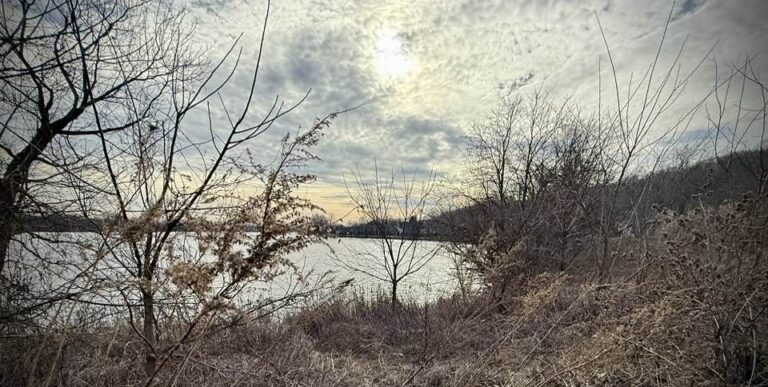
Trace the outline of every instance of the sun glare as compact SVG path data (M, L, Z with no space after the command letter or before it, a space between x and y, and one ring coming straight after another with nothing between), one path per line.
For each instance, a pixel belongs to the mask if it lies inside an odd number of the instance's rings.
M376 37L375 46L374 63L379 74L386 79L390 79L399 78L405 76L413 70L415 63L406 53L403 45L403 41L396 31L390 29L386 29L379 32Z

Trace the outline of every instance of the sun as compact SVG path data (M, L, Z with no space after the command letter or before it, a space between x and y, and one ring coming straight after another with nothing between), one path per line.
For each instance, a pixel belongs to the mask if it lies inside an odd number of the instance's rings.
M408 55L404 47L403 40L396 31L389 29L383 29L377 34L374 47L374 63L379 75L388 80L404 77L409 74L415 66L415 62Z

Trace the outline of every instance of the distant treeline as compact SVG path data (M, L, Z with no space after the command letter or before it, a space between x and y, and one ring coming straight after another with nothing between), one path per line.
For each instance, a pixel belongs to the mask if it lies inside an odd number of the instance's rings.
M766 187L760 187L768 176L760 176L768 171L768 160L765 149L737 152L692 162L678 160L675 164L641 176L632 176L625 180L619 188L616 198L616 206L617 218L627 219L626 224L616 224L616 232L633 232L637 229L654 222L660 209L668 209L680 214L696 208L715 207L723 203L741 200L748 193L765 192ZM490 216L485 212L498 210L495 206L480 203L436 215L431 218L427 227L435 234L455 241L462 240L467 243L473 243L481 237L480 233L485 230L484 223ZM523 202L509 201L509 206L525 206ZM612 191L616 185L608 185L602 191ZM601 187L593 187L595 192L599 192ZM459 234L452 230L460 230Z
M106 228L116 226L116 221L112 219L106 219L102 218L90 219L79 216L58 214L44 217L26 217L22 219L24 232L98 232L102 231ZM254 232L258 231L256 225L244 225L243 231L250 232ZM181 232L189 230L184 223L179 223L173 230ZM159 232L162 228L159 224L155 227Z
M108 221L104 219L87 219L83 217L72 215L52 215L44 217L26 217L22 219L24 232L96 232L108 225Z
M395 221L389 222L382 228L371 222L351 225L347 226L343 225L336 225L331 227L331 233L335 236L344 237L367 238L379 238L383 236L395 239L411 239L434 240L438 241L443 239L447 236L440 233L435 220L429 219L417 223L409 222L404 224Z

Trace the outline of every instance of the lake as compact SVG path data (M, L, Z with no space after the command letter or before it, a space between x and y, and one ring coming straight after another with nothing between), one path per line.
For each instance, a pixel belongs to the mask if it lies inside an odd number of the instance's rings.
M298 265L302 265L307 269L312 269L316 272L330 271L338 283L351 278L354 284L369 290L375 290L379 288L388 294L389 284L346 267L343 262L351 266L367 267L371 271L377 271L376 275L386 277L385 268L379 263L384 255L381 250L381 240L368 238L330 238L324 243L310 245L302 251L291 256L291 260ZM421 301L432 300L440 296L448 294L456 290L457 283L451 274L453 267L452 259L440 246L439 242L429 241L418 241L415 257L433 254L432 258L418 271L405 278L398 286L398 291L400 298ZM394 241L396 247L400 241Z
M128 268L110 253L93 265L95 253L92 246L98 245L98 235L90 233L38 233L44 239L32 238L28 235L19 235L9 251L8 274L24 274L32 292L53 290L57 293L73 293L95 285L96 291L88 291L88 295L80 298L94 305L134 303L138 301L135 282L128 273ZM297 272L306 277L305 283L311 283L325 272L336 284L351 280L350 288L356 291L389 293L389 284L349 268L358 267L385 277L384 266L370 263L377 261L381 262L382 253L380 241L376 239L342 237L326 239L324 243L315 243L287 257L297 268L296 272L290 271L270 282L254 282L241 297L245 302L280 297L296 285ZM415 256L434 252L433 256L421 269L402 280L398 286L398 294L401 299L422 302L429 301L456 291L456 282L451 275L453 265L450 257L435 241L419 241ZM193 256L197 253L197 242L192 233L178 235L177 249ZM86 268L90 269L88 277L80 275ZM162 305L163 300L159 299L157 304ZM79 279L70 283L71 278Z

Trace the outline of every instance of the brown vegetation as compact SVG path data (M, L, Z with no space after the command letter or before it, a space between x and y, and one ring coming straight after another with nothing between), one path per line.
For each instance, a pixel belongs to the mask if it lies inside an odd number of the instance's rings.
M245 147L291 110L277 101L260 119L249 115L261 54L261 46L244 103L232 117L220 98L227 120L214 121L207 101L227 84L235 69L214 86L209 84L232 54L234 46L216 66L194 62L195 74L175 78L187 62L157 70L153 95L132 95L134 78L122 73L115 81L135 103L122 126L108 127L99 118L113 94L95 95L87 75L102 58L81 46L76 2L65 2L56 11L75 23L61 32L80 46L82 92L70 78L69 67L53 60L0 76L6 84L24 75L33 81L16 92L45 119L32 126L32 137L90 135L96 140L97 152L61 154L58 193L89 225L93 239L60 240L33 233L20 235L19 218L49 214L62 203L18 189L43 161L43 148L28 157L11 150L0 190L0 206L7 214L8 231L0 235L0 280L0 385L295 385L566 386L589 385L768 385L768 212L766 147L746 153L741 141L749 131L766 135L766 92L748 58L725 79L716 78L711 92L666 128L655 127L701 64L681 72L677 57L663 70L654 58L642 80L622 92L614 69L615 108L587 115L568 101L558 102L540 91L530 96L515 95L471 129L465 175L441 187L442 212L427 220L435 183L432 173L423 185L405 174L366 182L359 170L348 192L369 224L377 227L379 250L358 252L359 260L346 265L390 284L387 295L330 283L325 275L309 279L287 257L328 233L331 220L312 212L319 209L295 190L315 178L300 169L316 158L311 152L335 113L281 139L273 163L263 163ZM454 256L458 290L433 302L423 303L398 297L397 283L422 268L435 252L416 251L426 222L443 228L443 246ZM34 75L41 69L61 75L59 90L76 94L74 110L93 119L94 130L77 132L47 131L51 101ZM696 164L688 149L675 148L686 122L710 97L718 108L707 111L715 159ZM187 112L206 105L209 137L192 141L185 134ZM264 298L254 288L289 272L297 277L282 297ZM731 83L758 90L763 102L755 107L727 102ZM10 36L0 46L23 62L23 37ZM118 8L127 17L151 3L138 1ZM29 263L11 253L12 242L31 256ZM247 183L252 190L241 197L234 188ZM652 160L650 169L639 168L641 157ZM96 18L92 23L109 27L110 19ZM46 189L54 187L48 179L36 180ZM148 111L167 118L148 121ZM33 52L60 57L40 47ZM26 211L30 203L47 210ZM174 29L170 41L185 36ZM735 113L735 126L724 123ZM402 235L392 238L394 225Z
M652 240L642 251L640 240L628 240L628 255L640 261L627 260L616 282L593 285L576 275L543 273L505 295L506 313L496 313L486 297L478 295L466 301L453 296L427 305L403 302L393 309L388 296L349 292L313 304L280 320L246 320L228 329L212 331L191 345L189 356L176 355L158 377L159 384L254 385L622 385L760 385L768 383L768 267L765 254L768 246L768 200L750 195L734 204L681 214L661 210ZM5 339L1 382L5 385L23 384L29 364L37 357L37 374L58 385L129 385L142 382L141 344L124 324L106 329L62 334ZM62 351L62 361L49 370L56 350ZM170 329L168 341L181 332Z

